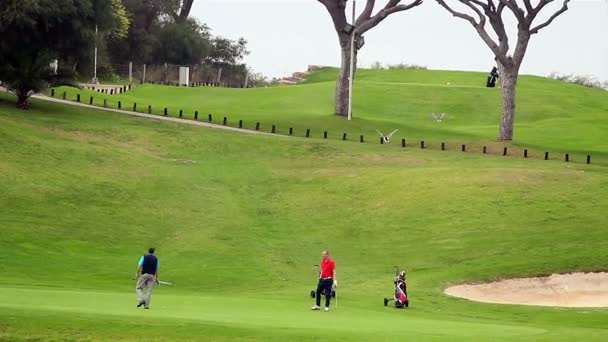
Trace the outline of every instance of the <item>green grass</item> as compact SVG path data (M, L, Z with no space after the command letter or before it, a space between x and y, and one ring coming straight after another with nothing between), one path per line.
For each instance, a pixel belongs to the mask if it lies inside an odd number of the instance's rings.
M30 112L17 111L7 95L0 95L0 275L0 340L353 340L565 340L606 341L608 309L567 309L483 304L445 297L441 291L451 283L572 271L607 270L608 170L602 166L434 151L330 140L252 136L143 119L33 100ZM309 291L316 285L313 266L324 248L329 248L338 265L340 306L329 314L310 311ZM156 246L163 265L161 278L176 285L155 290L151 311L137 310L132 277L137 259L151 245ZM393 264L408 269L412 308L401 311L382 307L382 298L391 294ZM330 86L322 83L292 88L231 91L248 97L250 92L310 96L311 101ZM230 92L223 89L179 89L193 97ZM131 93L133 97L163 88L146 86ZM343 125L337 118L317 113L317 119ZM314 112L314 105L301 110Z
M504 145L496 142L501 109L500 90L484 88L486 74L469 72L414 70L359 70L355 84L354 121L348 122L333 114L333 101L336 73L336 69L324 69L310 75L306 84L290 87L246 89L204 88L187 89L174 87L145 85L125 94L112 96L86 91L82 92L83 102L88 102L90 96L94 96L94 103L101 106L105 97L110 107L116 107L119 100L124 108L132 109L133 102L137 103L139 111L146 111L151 104L153 113L160 114L167 108L170 116L177 116L182 109L186 118L192 119L195 111L199 111L199 120L206 120L209 113L213 114L213 121L220 124L225 116L230 126L237 126L242 119L245 127L252 129L260 121L262 130L270 131L272 125L276 125L278 133L286 134L292 126L296 135L303 136L307 128L311 129L312 136L319 138L327 130L331 139L339 139L345 131L351 140L358 140L361 134L368 141L378 142L379 138L375 130L386 132L399 128L398 138L405 138L413 144L425 139L429 148L438 149L441 142L448 142L448 149L459 150L462 143L470 145L472 150L481 151L481 144L490 146L492 153L499 153ZM608 163L608 142L604 137L608 136L608 92L596 89L592 89L535 76L521 76L518 87L518 102L514 144L508 144L514 154L521 155L522 149L529 148L538 159L546 150L552 152L551 157L563 159L563 153L571 153L576 161L583 162L587 154L592 154L595 161ZM437 124L430 116L431 112L446 112L450 114L443 123ZM75 99L77 90L60 88L55 96L60 96L67 90L69 99Z

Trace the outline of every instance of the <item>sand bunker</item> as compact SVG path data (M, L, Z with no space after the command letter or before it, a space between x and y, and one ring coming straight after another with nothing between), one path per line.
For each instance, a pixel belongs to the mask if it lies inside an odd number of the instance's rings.
M575 273L571 274L556 274L546 277L511 279L491 283L474 285L459 285L450 287L445 290L446 295L463 298L475 301L490 303L569 307L608 307L608 273Z

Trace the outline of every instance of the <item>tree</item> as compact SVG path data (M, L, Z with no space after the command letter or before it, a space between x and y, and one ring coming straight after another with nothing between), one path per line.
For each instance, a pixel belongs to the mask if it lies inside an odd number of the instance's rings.
M58 78L51 73L50 63L54 59L60 58L78 49L84 49L90 40L94 21L94 13L91 1L53 0L4 0L3 5L0 9L0 38L0 78L8 90L14 92L18 99L17 106L24 109L28 108L28 98L34 93L42 90Z
M194 0L167 0L165 10L168 15L172 18L175 23L184 23L188 18L192 8Z
M207 71L213 75L210 79L213 82L236 85L238 84L243 85L248 72L246 65L240 62L250 53L247 49L247 42L243 37L237 40L233 40L218 36L211 39L211 49L210 53L204 61ZM221 80L216 76L221 74Z
M405 11L422 4L422 0L415 0L408 4L401 4L401 0L387 0L387 4L374 15L376 0L366 0L366 4L363 11L356 20L353 27L348 23L346 15L346 8L348 0L317 0L325 6L332 19L335 30L338 35L339 44L341 49L341 67L336 86L335 107L336 114L345 116L348 114L350 85L349 84L351 57L354 59L354 66L353 75L355 74L358 50L362 47L363 41L363 34L375 27L389 16L395 13ZM354 56L351 55L351 43L354 34L355 42Z
M240 38L236 41L221 37L216 37L212 39L212 48L207 60L209 62L216 65L233 65L237 64L244 59L245 56L249 54L247 47L247 42L244 38Z
M210 48L208 39L204 38L208 35L208 28L204 25L200 25L193 19L189 19L182 23L165 23L158 33L159 49L156 55L160 57L163 62L180 65L188 65L199 64L208 55Z
M45 89L49 86L58 86L63 85L68 86L79 87L73 79L74 75L73 70L65 67L58 69L56 74L49 63L51 56L47 51L38 51L26 50L26 53L21 53L5 55L6 59L0 67L0 74L2 78L2 82L8 91L14 93L17 97L17 107L21 109L29 109L29 104L28 99L33 95Z
M109 55L112 62L118 64L122 64L126 61L131 61L135 63L161 63L160 58L155 55L161 48L158 36L161 26L160 19L163 13L164 0L122 0L131 22L126 39L110 39L108 46Z
M543 22L539 24L533 24L541 10L555 0L539 0L535 7L530 0L484 0L457 0L474 14L469 14L455 10L443 0L435 0L454 16L470 22L484 42L491 50L495 56L499 67L502 86L503 109L498 139L502 141L509 141L513 139L516 102L516 87L520 68L527 50L531 36L548 26L559 16L568 10L569 0L563 0L562 6ZM512 52L511 50L503 18L505 8L511 12L518 22L517 31L517 41L515 47ZM488 20L499 42L486 30L486 24ZM523 1L523 7L519 4ZM478 17L477 21L474 16Z

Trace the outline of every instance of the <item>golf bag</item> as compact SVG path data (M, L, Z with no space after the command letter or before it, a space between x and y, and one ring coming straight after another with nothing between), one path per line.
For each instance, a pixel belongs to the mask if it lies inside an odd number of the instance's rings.
M486 87L490 88L494 88L496 85L497 80L499 77L498 69L495 67L494 67L491 72L487 79L487 82Z
M331 292L329 295L333 298L337 297L336 296L336 287L337 283L335 281L332 285ZM316 296L316 289L313 289L310 293L311 298L315 298ZM324 289L321 294L322 296L326 296L329 294L325 293L328 291L325 289ZM320 269L318 265L313 265L317 267L317 274L320 274Z
M384 306L388 306L388 302L393 301L396 308L409 307L409 298L407 292L407 288L405 271L400 271L396 273L396 277L394 281L395 289L394 297L392 299L388 298L384 298Z

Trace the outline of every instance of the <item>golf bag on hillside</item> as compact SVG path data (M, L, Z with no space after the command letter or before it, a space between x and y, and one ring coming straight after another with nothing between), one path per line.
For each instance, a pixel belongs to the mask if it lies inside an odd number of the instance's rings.
M491 70L489 77L488 75L486 87L490 88L494 88L499 77L498 69L495 67L493 67L492 72Z
M395 290L394 296L392 299L388 298L384 298L384 306L388 306L388 302L393 301L396 308L409 307L409 298L407 292L406 275L405 271L398 271L394 280Z

